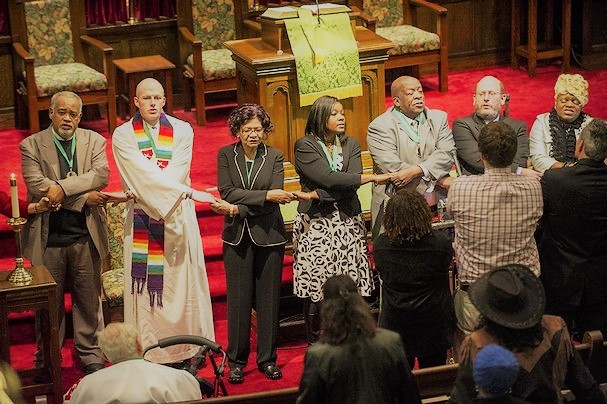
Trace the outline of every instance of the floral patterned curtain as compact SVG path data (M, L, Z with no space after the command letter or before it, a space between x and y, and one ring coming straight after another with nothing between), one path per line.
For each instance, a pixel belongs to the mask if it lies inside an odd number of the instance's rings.
M85 0L85 4L86 22L87 26L94 26L113 25L117 23L117 21L127 22L128 18L126 4L126 0Z
M0 35L9 35L10 33L9 27L8 6L8 2L6 1L0 1Z
M130 0L134 2L136 15L136 19L139 21L146 19L157 19L160 17L173 18L176 14L176 0Z

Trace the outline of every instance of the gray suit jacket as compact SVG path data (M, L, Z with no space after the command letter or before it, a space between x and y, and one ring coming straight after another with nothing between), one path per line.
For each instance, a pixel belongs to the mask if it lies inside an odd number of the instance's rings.
M486 123L474 113L470 115L462 118L457 118L453 123L453 135L457 149L457 157L462 167L463 173L467 175L484 173L484 168L480 158L480 153L478 149L478 137L481 130ZM512 167L513 173L519 167L527 168L527 161L529 154L529 139L527 133L526 123L522 121L500 116L498 122L503 122L512 127L516 131L518 144Z
M417 144L410 139L401 122L393 116L392 107L372 121L368 128L367 143L374 162L374 173L381 173L395 172L416 165L423 165L434 179L440 179L449 173L453 164L452 152L455 146L451 132L449 128L446 113L440 110L424 109L425 118L419 131L421 141L419 147L421 157L417 153ZM373 190L372 209L372 217L374 222L385 198L386 185L375 185ZM428 182L421 178L407 185L408 187L416 189L422 194L427 190Z
M100 256L104 257L108 251L107 227L105 211L104 207L89 207L85 205L89 191L100 190L107 186L109 179L109 169L106 154L106 139L94 131L78 128L75 133L76 138L77 176L60 179L60 167L58 154L53 139L50 127L24 139L20 144L22 159L22 171L24 180L28 189L27 201L32 202L37 201L46 194L40 190L56 183L60 184L67 195L62 203L62 208L78 212L84 209L88 231ZM30 216L24 230L24 256L30 260L35 266L43 263L42 259L48 238L50 212Z

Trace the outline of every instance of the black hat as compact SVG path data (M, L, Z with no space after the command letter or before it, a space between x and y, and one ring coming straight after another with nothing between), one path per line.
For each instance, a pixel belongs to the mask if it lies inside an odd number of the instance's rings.
M544 289L540 281L530 269L524 266L514 264L495 268L478 279L469 287L469 295L472 302L484 317L504 327L515 329L524 329L532 327L539 323L544 313L546 300Z

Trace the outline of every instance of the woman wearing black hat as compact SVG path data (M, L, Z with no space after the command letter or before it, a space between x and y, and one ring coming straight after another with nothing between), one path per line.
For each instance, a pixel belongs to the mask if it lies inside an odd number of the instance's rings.
M469 292L471 300L481 313L481 328L468 336L462 343L459 374L450 398L451 403L469 403L476 396L472 373L472 364L478 351L486 345L497 343L514 352L521 367L521 371L512 389L512 395L534 403L560 403L564 401L560 393L565 384L574 394L578 403L606 403L605 398L577 352L573 347L565 323L560 317L544 315L545 301L545 293L540 281L528 267L513 264L496 268L479 279L470 286Z

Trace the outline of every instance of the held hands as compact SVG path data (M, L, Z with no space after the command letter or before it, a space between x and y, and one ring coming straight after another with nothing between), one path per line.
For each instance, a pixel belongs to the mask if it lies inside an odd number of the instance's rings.
M397 172L393 173L391 180L394 185L398 188L404 187L405 186L416 178L423 176L423 171L420 166L415 165Z
M281 189L272 189L267 192L266 196L266 200L270 202L282 204L288 203L297 199L298 199L294 192L288 192Z
M539 181L542 177L542 173L536 171L532 169L524 168L522 168L521 171L520 175L526 176L538 179Z
M215 202L209 204L211 208L215 213L222 215L228 215L232 217L238 214L238 205L233 205L226 201L215 197Z
M105 205L108 201L109 197L101 192L97 191L90 191L88 194L87 198L86 205L91 207L98 206L105 206Z
M50 200L52 206L58 205L62 202L65 197L65 194L62 187L58 184L53 184L41 190L44 193L46 193L46 197Z

